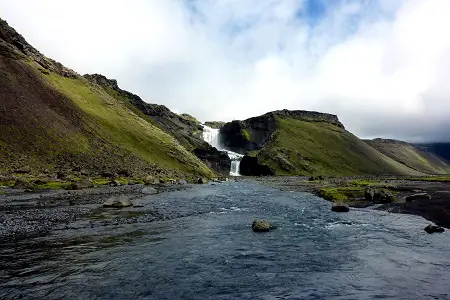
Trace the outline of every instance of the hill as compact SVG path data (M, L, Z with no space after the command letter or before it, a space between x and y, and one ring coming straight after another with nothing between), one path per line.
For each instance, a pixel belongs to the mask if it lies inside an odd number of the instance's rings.
M387 156L417 171L429 174L446 174L450 173L450 165L445 160L423 146L410 144L402 141L387 139L379 139L366 140L367 143Z
M85 174L91 176L115 173L131 176L144 176L150 174L160 177L175 178L194 176L213 176L212 171L190 151L185 148L176 138L145 116L135 103L130 103L131 93L124 95L104 86L92 76L83 76L46 57L26 42L27 41L4 21L0 19L0 121L0 174L18 173L47 174L50 178L60 174L75 176ZM167 108L154 105L154 111L163 111Z
M399 175L417 175L421 173L392 159L372 147L349 132L345 128L335 115L304 111L292 111L284 110L269 113L242 121L235 121L225 124L220 130L222 143L229 149L246 155L241 163L241 174L257 175L261 174L290 175L363 175L367 174L378 175L394 174Z

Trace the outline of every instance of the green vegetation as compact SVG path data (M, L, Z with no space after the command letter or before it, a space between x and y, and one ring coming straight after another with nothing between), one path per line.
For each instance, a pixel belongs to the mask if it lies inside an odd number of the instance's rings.
M179 116L189 121L193 122L197 125L201 124L200 123L196 118L189 114L185 113L184 113Z
M450 175L446 176L439 176L421 177L416 177L408 178L408 180L417 181L422 181L439 182L450 182Z
M154 163L168 169L176 169L191 173L197 173L212 176L211 171L199 160L192 154L185 149L171 136L167 134L140 116L142 113L137 114L134 110L130 110L128 105L126 105L124 99L117 99L113 97L107 92L98 86L94 86L84 79L79 78L75 79L63 77L52 73L46 77L56 88L68 96L82 111L86 113L89 117L85 118L85 125L89 131L95 133L96 136L101 137L129 153L133 153L150 163Z
M370 145L387 156L415 170L428 174L450 174L450 167L444 162L434 155L431 155L408 143L395 141L376 139L365 141Z
M71 182L55 181L53 182L48 182L44 184L38 185L36 185L36 189L66 189L72 184Z
M258 153L258 159L263 163L268 165L274 169L277 175L334 175L339 176L371 174L379 175L384 174L421 174L409 168L380 153L352 134L344 129L326 122L311 122L290 118L277 117L277 129L270 142Z
M348 201L349 199L362 198L364 197L364 188L362 187L333 187L331 188L322 188L319 192L321 196L322 197L327 200L332 201Z
M249 131L244 129L243 130L242 128L241 133L247 141L252 141L252 137Z

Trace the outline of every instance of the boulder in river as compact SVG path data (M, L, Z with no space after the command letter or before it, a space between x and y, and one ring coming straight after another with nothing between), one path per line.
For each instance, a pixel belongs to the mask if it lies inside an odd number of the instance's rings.
M436 233L442 233L446 230L445 229L439 226L431 224L430 224L423 229L429 234Z
M332 207L331 210L335 212L349 212L349 206L347 204L340 202L335 202Z
M200 184L204 184L208 183L208 180L205 178L199 178L197 182Z
M272 230L275 229L275 226L270 223L266 220L254 220L252 224L252 230L255 232L267 232Z
M406 197L405 200L407 202L411 202L415 200L430 200L431 198L431 196L429 194L425 193L418 193Z
M144 194L150 195L157 194L158 192L155 188L151 187L145 187L140 191Z
M129 199L129 198L123 195L119 195L121 196L113 196L111 197L105 202L103 204L104 207L112 207L119 208L133 206L133 204Z

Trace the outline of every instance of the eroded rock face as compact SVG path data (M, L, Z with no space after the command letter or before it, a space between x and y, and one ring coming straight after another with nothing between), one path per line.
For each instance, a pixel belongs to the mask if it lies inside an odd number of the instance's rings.
M272 230L275 229L275 226L270 223L266 220L254 220L252 224L252 230L256 232L267 232Z
M195 155L205 163L208 167L212 169L216 172L223 175L228 175L230 171L231 165L231 161L229 157L226 152L220 151L214 147L210 146L209 147L197 148L193 150L194 155Z
M265 165L259 163L257 157L244 156L240 164L240 174L246 176L271 176L275 174L275 173L269 166Z

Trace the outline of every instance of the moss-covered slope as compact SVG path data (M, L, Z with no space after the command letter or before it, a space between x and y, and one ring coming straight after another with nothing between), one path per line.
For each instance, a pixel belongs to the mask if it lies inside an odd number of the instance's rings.
M367 143L387 156L415 170L429 174L446 174L450 173L450 167L445 160L431 152L427 151L426 148L400 141L387 139L375 139L373 140L366 140Z
M224 140L231 144L236 141L235 149L252 156L256 156L258 163L262 165L267 165L277 175L340 175L389 174L419 175L419 172L394 160L378 151L346 130L335 116L313 112L295 111L280 111L243 121L235 121L224 126L225 130L220 130L226 134L228 128L234 128L231 140L224 136ZM251 139L257 136L257 140Z
M81 76L44 56L31 46L0 18L0 173L7 173L16 169L26 169L34 173L47 172L76 172L83 169L90 174L99 174L107 172L119 172L138 175L149 174L159 174L165 177L179 177L190 175L212 176L212 172L200 160L187 150L174 138L147 120L137 111L130 108L129 104L103 87Z

